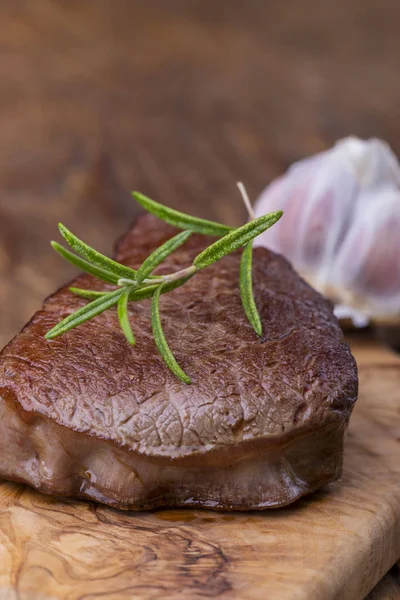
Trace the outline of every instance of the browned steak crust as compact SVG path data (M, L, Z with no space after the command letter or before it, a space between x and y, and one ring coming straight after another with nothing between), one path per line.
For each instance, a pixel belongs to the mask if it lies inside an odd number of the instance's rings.
M0 444L0 476L12 480L23 481L47 493L65 496L83 496L124 508L188 505L233 509L253 509L284 505L340 476L344 434L357 393L357 375L355 362L328 302L301 280L284 258L262 248L254 249L254 278L255 296L263 324L263 338L258 338L247 321L241 305L238 281L240 253L234 253L195 276L184 286L161 297L161 310L166 337L180 365L192 377L193 385L184 385L169 371L158 354L151 332L149 300L130 304L129 311L138 345L130 347L120 330L115 308L54 340L45 342L43 336L53 325L86 302L63 288L47 299L43 307L0 354L0 405L3 429ZM145 214L120 242L116 258L135 269L153 249L174 234L174 229ZM207 243L204 237L195 235L166 262L164 273L186 266ZM108 286L86 275L73 282L76 286L102 290Z

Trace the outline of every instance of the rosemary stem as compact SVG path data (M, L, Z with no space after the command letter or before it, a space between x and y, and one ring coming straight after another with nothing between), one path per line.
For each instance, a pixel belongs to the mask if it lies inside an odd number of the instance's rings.
M191 265L191 266L176 272L165 275L144 279L141 284L133 280L125 278L121 278L117 281L119 286L128 286L132 288L139 287L146 287L144 286L173 282L183 278L188 277L196 273L198 269L195 265Z
M130 286L137 287L137 282L131 279L124 278L120 278L117 283L119 287L120 286Z
M238 183L237 181L237 186L241 195L243 201L247 210L250 220L254 220L255 218L254 210L253 209L251 203L244 185L243 182L239 181Z
M176 281L180 279L194 275L198 270L198 269L195 265L191 265L191 266L171 274L163 275L157 278L150 279L146 279L142 282L147 285L152 285L160 283L168 283Z

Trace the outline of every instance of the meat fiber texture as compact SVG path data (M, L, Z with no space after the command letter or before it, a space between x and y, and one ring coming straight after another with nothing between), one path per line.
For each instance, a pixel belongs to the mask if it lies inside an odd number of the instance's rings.
M85 300L75 297L65 286L47 299L43 307L0 354L0 478L24 483L50 495L89 499L123 509L187 506L233 510L264 509L286 505L338 478L341 474L344 436L357 394L357 367L328 301L306 284L284 258L264 248L255 248L253 263L255 298L263 325L263 338L257 336L245 317L240 298L239 283L240 250L230 255L195 276L182 287L160 297L163 326L168 342L180 365L192 377L192 386L183 383L168 369L158 353L151 330L150 300L129 304L129 315L138 342L134 348L127 343L120 328L115 308L52 341L45 341L44 334L63 318L85 304ZM119 244L116 259L136 269L148 254L176 232L150 215L142 215ZM194 234L175 254L168 258L160 273L183 268L212 240ZM103 290L110 286L83 274L73 284L85 288Z

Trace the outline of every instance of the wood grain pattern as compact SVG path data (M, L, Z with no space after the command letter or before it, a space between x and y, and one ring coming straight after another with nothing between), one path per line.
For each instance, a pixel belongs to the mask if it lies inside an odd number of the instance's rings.
M141 514L125 513L100 506L75 502L62 502L16 484L3 483L0 489L0 544L2 597L28 599L66 598L73 600L92 598L201 598L205 597L292 600L362 600L400 554L400 464L398 460L400 429L398 394L400 382L400 359L367 340L359 340L352 344L360 367L361 394L350 425L343 480L288 508L260 514L227 514L196 510L169 510Z
M368 3L363 0L265 2L261 0L168 0L113 0L68 0L2 0L0 7L1 80L0 105L0 345L4 344L41 304L42 298L74 272L48 250L48 242L55 234L58 219L101 249L109 252L113 240L124 231L135 213L128 191L135 187L176 207L233 224L240 222L244 215L236 200L235 180L244 179L251 197L292 161L329 146L337 138L352 133L386 138L400 154L399 108L400 84L398 73L400 6L397 0ZM373 600L388 600L399 578L396 572L377 590ZM37 545L51 527L44 519L33 543ZM178 570L192 573L197 559L187 559ZM371 351L387 373L386 356ZM18 544L20 530L6 547ZM32 564L28 578L38 571ZM20 502L30 501L25 491ZM250 564L246 582L252 581ZM13 577L18 581L18 569L16 564ZM21 514L31 514L22 507Z

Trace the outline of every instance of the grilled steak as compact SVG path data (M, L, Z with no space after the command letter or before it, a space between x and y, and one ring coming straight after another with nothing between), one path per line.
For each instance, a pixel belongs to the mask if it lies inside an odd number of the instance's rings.
M192 506L221 509L262 509L285 505L341 476L344 432L357 394L356 365L328 302L305 283L285 259L263 248L256 248L253 263L255 296L263 324L263 338L257 337L245 317L241 303L238 280L240 252L233 253L191 279L186 285L161 297L161 310L166 338L180 365L192 377L193 385L184 385L169 371L158 354L151 331L149 299L128 305L137 345L133 348L124 340L114 308L54 340L45 342L43 335L60 320L86 303L63 288L47 299L43 307L0 354L0 476L10 480L24 482L48 494L86 498L129 510L167 506ZM175 229L144 214L119 244L116 259L136 269L151 251L175 233ZM207 244L202 236L195 235L165 262L165 272L185 267ZM73 283L81 288L106 289L106 285L84 274Z

